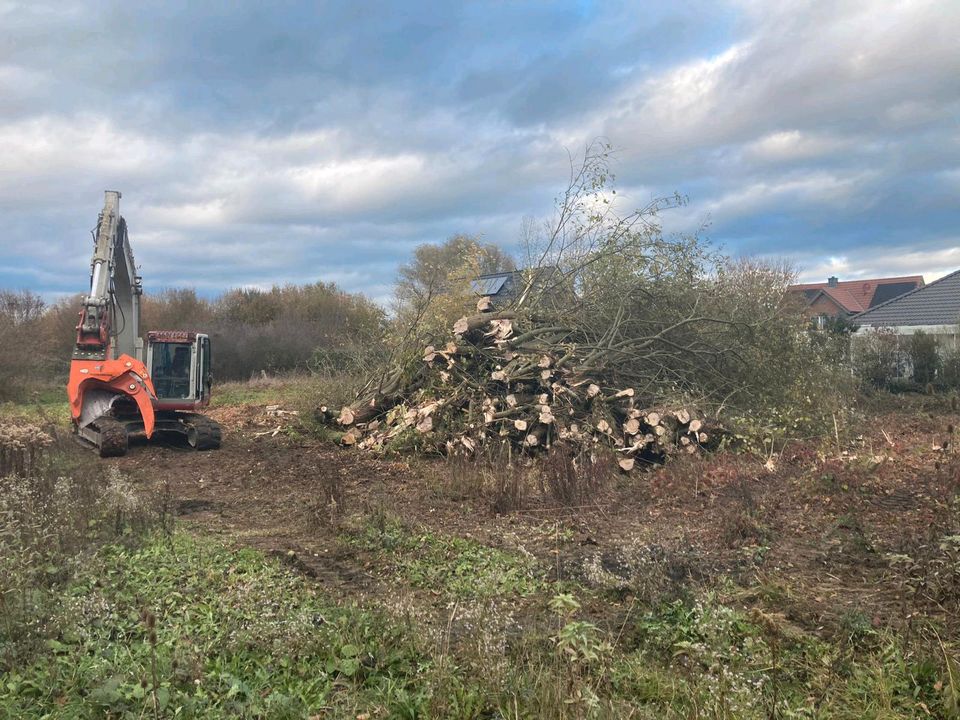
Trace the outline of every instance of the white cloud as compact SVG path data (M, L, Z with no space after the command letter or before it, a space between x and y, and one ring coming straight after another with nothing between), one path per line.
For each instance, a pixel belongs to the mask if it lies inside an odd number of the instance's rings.
M822 282L831 276L836 276L842 280L913 275L922 275L927 284L960 268L960 237L942 238L943 246L936 248L860 247L851 249L840 256L821 258L798 255L791 258L800 271L799 277L802 282Z
M798 130L787 130L770 133L756 140L746 143L743 150L744 154L748 159L760 162L779 162L814 159L841 150L847 143L837 138L822 134L805 133Z

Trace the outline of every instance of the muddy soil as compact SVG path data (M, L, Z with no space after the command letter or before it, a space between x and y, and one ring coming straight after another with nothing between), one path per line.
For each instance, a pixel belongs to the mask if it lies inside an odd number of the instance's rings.
M218 451L198 452L168 444L136 444L126 457L108 461L144 484L168 486L181 521L195 528L275 554L345 600L363 602L396 596L396 581L376 559L342 541L343 527L387 514L425 532L470 538L494 547L533 554L548 577L575 581L599 594L595 615L616 623L628 598L650 600L683 593L684 587L730 578L744 605L764 605L811 631L838 627L850 613L859 613L877 624L906 624L914 613L951 617L952 609L909 592L891 571L890 554L920 555L939 537L957 530L960 459L943 437L950 418L886 416L874 419L871 434L844 448L817 443L792 443L770 459L727 451L705 459L683 459L663 468L614 477L574 508L558 502L534 485L525 489L521 507L499 515L468 464L381 459L300 434L272 433L249 421L260 409L226 415L223 447ZM421 591L423 602L443 602Z

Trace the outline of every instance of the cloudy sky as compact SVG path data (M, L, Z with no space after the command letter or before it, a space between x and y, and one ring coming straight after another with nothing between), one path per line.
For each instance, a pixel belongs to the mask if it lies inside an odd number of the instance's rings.
M118 189L147 289L189 285L208 295L229 287L326 280L385 299L397 267L416 245L466 231L511 248L518 240L523 216L547 214L567 172L568 155L598 136L617 149L614 165L620 195L638 205L678 190L691 201L663 218L667 229L681 232L709 223L705 235L734 254L788 257L809 280L923 272L929 281L960 265L960 2L811 1L571 2L269 2L0 2L0 287L30 288L51 297L84 289L91 236L104 189Z

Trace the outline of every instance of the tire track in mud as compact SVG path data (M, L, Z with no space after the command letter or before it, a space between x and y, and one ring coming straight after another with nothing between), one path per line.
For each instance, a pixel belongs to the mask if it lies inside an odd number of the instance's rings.
M352 477L350 489L340 488L339 495L348 494L350 503L361 503L374 478L387 479L403 472L405 466L340 452L337 448L319 443L295 445L281 439L249 437L236 430L228 433L220 450L204 452L186 451L161 445L143 444L133 447L128 455L115 461L120 470L153 487L168 487L177 519L200 532L218 535L230 543L259 549L318 582L337 597L363 596L375 591L381 581L362 566L362 559L338 542L336 527L325 521L331 486Z

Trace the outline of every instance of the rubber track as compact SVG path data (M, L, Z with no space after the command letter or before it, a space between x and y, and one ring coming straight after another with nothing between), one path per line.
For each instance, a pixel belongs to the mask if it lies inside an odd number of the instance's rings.
M125 455L128 449L128 434L124 425L114 418L109 416L102 416L95 421L99 436L99 457L117 457Z
M221 445L222 432L219 424L203 415L195 415L190 419L189 423L197 432L197 439L195 447L198 451L213 449L218 449Z

